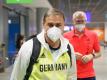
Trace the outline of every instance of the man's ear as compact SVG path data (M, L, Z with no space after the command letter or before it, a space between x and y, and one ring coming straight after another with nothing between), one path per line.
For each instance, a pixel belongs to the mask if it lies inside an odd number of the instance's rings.
M45 26L45 22L43 20L42 25L43 26Z
M73 18L72 21L73 26L75 22Z
M73 20L72 19L72 24L75 25L75 21Z

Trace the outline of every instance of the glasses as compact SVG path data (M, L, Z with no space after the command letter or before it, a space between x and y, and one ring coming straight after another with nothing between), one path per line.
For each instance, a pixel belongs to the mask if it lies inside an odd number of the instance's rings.
M77 20L74 22L79 23L84 23L86 21L84 20Z

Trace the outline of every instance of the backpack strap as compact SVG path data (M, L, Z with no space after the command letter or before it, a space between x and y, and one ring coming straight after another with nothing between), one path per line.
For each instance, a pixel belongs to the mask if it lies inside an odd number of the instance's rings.
M40 53L41 45L36 36L35 38L34 36L33 41L33 46L32 53L30 59L29 65L26 71L26 76L25 74L24 80L28 80L30 75L31 75L31 73L33 68L34 62L35 64L38 58Z
M70 58L71 65L72 67L72 58L71 53L72 55L71 50L69 43L67 46L68 50L67 52Z

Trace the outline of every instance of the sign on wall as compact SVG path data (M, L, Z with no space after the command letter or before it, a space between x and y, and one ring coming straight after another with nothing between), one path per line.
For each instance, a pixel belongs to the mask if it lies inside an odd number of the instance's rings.
M30 4L28 3L32 3L32 0L6 0L6 3L9 4L17 4L26 3Z

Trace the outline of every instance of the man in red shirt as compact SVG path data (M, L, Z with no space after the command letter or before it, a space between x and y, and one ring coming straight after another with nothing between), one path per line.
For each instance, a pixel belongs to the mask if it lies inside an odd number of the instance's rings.
M73 14L73 18L74 30L70 31L71 32L66 32L64 35L64 37L68 39L73 46L75 51L77 62L77 74L78 80L96 80L95 75L95 74L93 66L93 59L97 58L101 56L100 49L100 47L97 35L93 32L86 29L85 27L87 18L85 13L81 11L78 11Z

